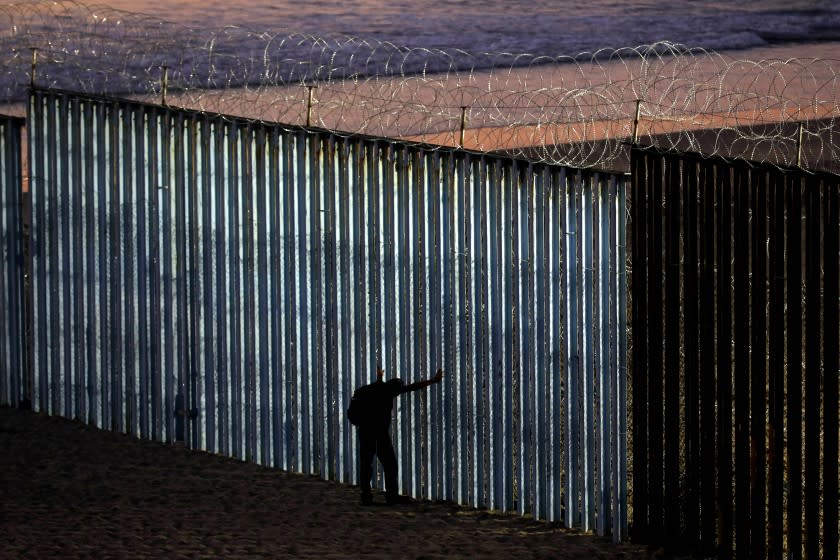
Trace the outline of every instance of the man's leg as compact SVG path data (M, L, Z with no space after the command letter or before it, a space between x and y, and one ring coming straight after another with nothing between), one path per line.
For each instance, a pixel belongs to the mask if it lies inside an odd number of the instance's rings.
M361 496L362 503L367 505L372 503L371 483L374 453L376 453L377 445L377 439L375 435L366 430L358 429L359 457L359 469Z
M388 503L394 503L399 501L398 490L398 464L391 440L389 432L385 431L380 434L377 439L377 455L382 465L385 474L386 496Z

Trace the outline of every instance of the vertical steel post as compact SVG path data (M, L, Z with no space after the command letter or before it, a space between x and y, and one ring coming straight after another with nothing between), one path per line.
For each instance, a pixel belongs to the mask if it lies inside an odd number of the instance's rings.
M840 357L835 347L832 352L829 345L824 343L823 356L824 363L823 410L824 425L823 442L823 551L823 558L838 558L838 378ZM837 293L840 285L840 218L838 214L840 199L840 183L836 179L823 181L824 202L822 206L824 229L823 287L823 317L824 341L837 341L840 328L840 298Z
M638 129L640 118L640 111L642 100L637 98L636 104L634 120L633 124L632 143L635 147L638 141Z
M161 91L161 103L163 106L167 106L167 102L168 78L168 66L162 66Z
M466 111L467 107L462 105L461 109L460 126L460 130L459 143L458 147L463 149L464 145L465 136L466 120Z
M632 453L634 458L633 475L634 506L632 523L634 539L644 543L649 533L648 470L649 459L648 438L648 409L647 405L648 385L647 371L649 366L648 350L650 326L646 318L650 315L647 296L649 260L647 248L652 239L650 232L651 219L648 214L648 194L651 185L648 179L649 155L631 148L631 205L631 241L633 260L631 289L632 295L631 303L632 331L633 338L632 359L635 373L632 377L633 407L632 413L634 428L633 446Z
M768 283L767 268L769 241L767 232L768 222L767 200L770 194L768 186L769 174L753 169L750 180L752 227L750 281L751 300L750 365L749 413L750 421L746 429L750 436L749 473L750 507L750 524L748 528L751 536L750 554L757 558L765 557L768 537L766 532L767 518L765 505L767 497L766 485L767 447L765 437L768 426L766 410L769 406L766 389L767 383L767 335L769 328L766 317L768 300L767 289Z
M595 455L597 448L595 440L595 344L594 335L596 331L594 307L596 300L594 289L594 248L595 240L593 218L593 189L597 187L597 175L586 174L582 183L582 198L581 202L582 218L580 225L582 280L581 307L582 333L582 356L580 373L582 381L581 408L583 413L581 427L583 436L581 442L583 450L582 463L582 526L583 530L588 531L593 529L595 522Z
M311 126L312 109L313 97L313 89L318 86L312 85L307 85L307 101L306 122L306 126L309 127Z
M796 165L797 167L801 167L802 159L802 152L804 131L804 127L802 123L799 123L798 128L797 144Z
M698 192L700 207L698 211L700 246L700 270L698 284L700 288L698 318L700 329L698 343L700 382L700 418L699 427L701 438L699 443L701 456L709 456L715 452L716 384L714 373L714 360L717 347L714 334L715 330L715 279L716 273L715 248L716 244L715 231L715 165L707 161L701 161L698 182ZM715 490L716 474L714 469L700 469L700 519L699 523L701 538L700 550L708 555L716 541Z
M618 345L618 368L617 391L614 395L618 400L612 404L617 411L618 420L615 426L618 449L617 459L613 467L615 471L614 506L618 511L614 513L616 520L613 525L613 542L618 543L626 537L628 528L627 507L627 405L627 336L628 328L627 313L628 309L627 288L627 266L626 252L628 231L626 222L627 216L627 193L631 180L619 180L616 214L617 218L616 249L618 253L618 283L617 310L618 320L616 325Z
M571 528L580 524L581 518L579 505L581 452L581 439L579 401L581 392L579 385L581 367L580 322L579 315L581 284L578 277L580 266L579 229L581 200L580 187L581 181L579 172L567 183L566 212L565 268L564 273L567 279L566 288L566 401L567 399L565 426L566 434L566 493L565 521L566 527Z
M802 557L803 536L802 532L803 510L803 435L802 431L803 419L802 399L803 395L804 358L803 347L804 336L803 303L803 272L808 268L803 261L803 225L802 214L803 198L802 177L789 176L786 180L785 204L787 209L785 245L786 254L787 300L786 304L787 324L785 341L788 355L798 357L788 362L786 374L786 423L792 428L787 431L787 465L789 488L787 507L789 512L794 512L793 522L789 524L786 536L788 547L794 557Z
M805 308L804 335L804 400L800 405L804 413L804 440L803 455L804 477L803 481L804 549L806 559L819 558L820 536L825 536L820 526L821 500L824 496L821 487L821 436L827 435L821 424L821 402L824 398L820 371L824 369L821 359L820 340L825 333L820 314L822 305L821 280L823 265L821 257L824 241L821 229L821 216L824 199L820 177L810 175L805 181L804 214L805 255L804 278L804 304Z
M22 131L25 125L25 120L0 115L0 224L2 228L0 235L0 303L6 311L0 318L0 393L0 405L18 406L32 398L27 360L31 349L26 346L25 325L26 296L23 288L24 270L24 243L22 211Z
M615 194L610 192L615 182L608 179L596 182L598 189L595 195L597 211L597 223L594 227L597 238L595 242L597 254L593 269L597 267L596 289L594 306L597 312L597 335L595 360L597 364L596 374L598 401L597 411L598 415L597 439L598 443L596 490L596 507L599 512L610 511L611 483L611 474L614 466L611 460L612 440L613 434L611 408L609 404L613 390L611 371L614 364L610 336L611 314L610 297L612 293L611 271L610 230L612 198ZM610 528L611 515L598 515L596 519L597 533L604 536Z
M782 556L783 546L785 502L785 461L784 444L787 429L784 424L785 368L784 360L785 332L785 249L784 245L785 211L785 183L783 177L778 175L771 178L769 201L770 208L769 213L768 259L769 281L768 308L768 390L767 449L768 479L767 551L768 557L777 558Z
M31 88L35 86L35 74L36 70L38 47L31 47L32 54L31 59L30 85Z
M681 205L682 191L685 187L684 169L679 160L663 157L663 168L661 198L656 202L663 205L663 258L661 270L663 279L664 297L662 302L663 316L663 371L660 378L664 401L663 431L664 455L663 465L665 546L672 544L682 535L680 519L680 467L674 458L679 456L681 434L682 398L680 372L681 366L680 319L686 308L681 301L680 284L684 277L684 270L681 265L681 222Z
M685 494L685 535L691 546L696 548L700 540L699 507L699 481L701 474L700 436L699 361L699 333L701 325L698 319L699 315L698 220L698 163L693 160L684 160L683 167L684 184L681 190L684 194L682 218L684 232L683 255L684 313L683 341L684 355L685 428L686 433L685 444L687 490Z

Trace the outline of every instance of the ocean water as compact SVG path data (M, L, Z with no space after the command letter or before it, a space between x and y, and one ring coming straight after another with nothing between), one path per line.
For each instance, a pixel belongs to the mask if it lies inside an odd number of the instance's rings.
M783 43L840 42L840 4L834 0L752 0L701 2L693 0L590 0L581 3L550 0L472 0L395 2L382 0L274 0L103 0L34 0L0 5L0 101L23 98L28 81L32 46L38 48L40 83L76 90L117 93L153 89L163 65L171 69L174 86L221 88L259 82L285 83L371 75L481 69L563 61L580 54L604 53L663 42L722 52L756 48Z
M175 2L160 0L33 0L0 4L0 104L22 102L30 83L32 51L37 50L37 84L98 94L148 94L159 89L163 67L168 68L170 90L221 89L256 84L266 85L311 84L351 77L449 72L568 62L573 57L606 57L624 49L642 50L650 44L667 53L673 46L733 53L785 43L821 43L840 46L840 4L834 0L786 0L719 2L628 0L590 0L583 3L546 0L476 0L389 2L382 0L275 0L182 0Z
M444 1L416 0L409 2L378 0L275 0L190 0L175 2L159 0L105 0L105 4L121 10L148 14L154 19L163 19L197 29L232 25L268 33L295 32L323 37L344 35L367 40L386 41L409 47L459 49L469 52L510 52L555 57L608 48L634 47L664 40L689 46L718 50L744 49L778 42L840 40L840 4L834 0L748 0L705 2L693 0L590 0L583 2L548 0L464 0Z

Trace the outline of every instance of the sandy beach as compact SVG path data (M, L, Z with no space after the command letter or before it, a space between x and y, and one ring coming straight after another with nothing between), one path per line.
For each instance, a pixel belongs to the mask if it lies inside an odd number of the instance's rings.
M648 559L662 554L632 543L612 544L609 537L600 537L513 515L459 507L453 503L419 501L399 506L386 506L381 495L374 496L381 505L361 507L357 488L161 443L140 440L128 435L99 430L76 421L5 407L0 407L0 483L5 497L0 502L0 558L44 559L55 558L299 558L326 559L351 558L454 559L459 558Z

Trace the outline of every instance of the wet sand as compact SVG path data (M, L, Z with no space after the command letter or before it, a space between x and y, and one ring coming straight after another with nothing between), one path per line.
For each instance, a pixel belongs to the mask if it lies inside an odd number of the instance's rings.
M382 495L374 496L381 505L367 508L359 505L358 489L310 476L292 474L228 458L97 429L76 421L0 406L0 489L0 558L168 558L349 558L452 559L461 558L646 559L660 555L638 544L613 544L609 539L514 515L459 507L452 503L419 501L394 507L385 506Z

